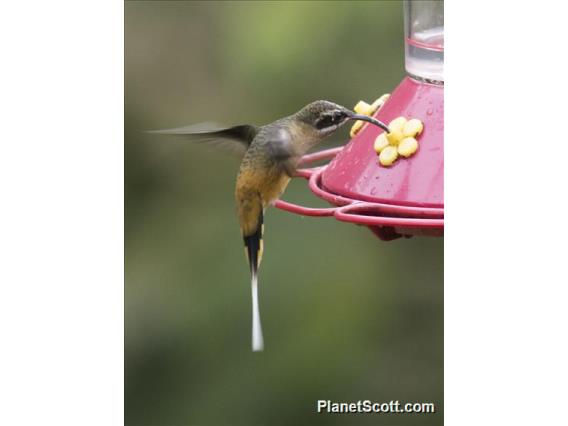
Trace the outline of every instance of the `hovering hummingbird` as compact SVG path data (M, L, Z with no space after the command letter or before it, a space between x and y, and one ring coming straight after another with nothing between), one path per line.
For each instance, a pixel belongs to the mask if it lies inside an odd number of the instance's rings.
M153 131L153 133L183 135L195 141L215 142L242 153L243 157L237 177L235 193L237 212L251 274L252 308L252 351L262 351L264 346L259 312L258 291L258 271L263 252L264 210L276 201L284 191L295 172L301 157L325 138L333 133L349 120L362 120L380 127L388 132L388 126L373 117L356 113L344 107L325 100L319 100L309 104L296 113L260 127L252 125L240 125L232 127L214 127L208 124Z

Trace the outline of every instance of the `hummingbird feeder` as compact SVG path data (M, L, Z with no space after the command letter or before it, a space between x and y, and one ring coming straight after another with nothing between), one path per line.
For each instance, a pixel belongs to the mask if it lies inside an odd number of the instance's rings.
M309 208L279 200L274 205L280 209L306 216L334 217L338 220L367 226L382 240L390 240L404 236L442 236L444 225L444 202L443 193L444 153L443 144L444 122L444 90L443 67L444 47L443 24L443 1L404 1L405 33L405 66L407 74L385 103L373 116L386 124L399 116L416 118L422 121L423 127L418 151L412 157L385 167L378 164L378 158L373 146L375 139L383 130L375 126L367 125L344 146L314 153L304 156L301 161L302 166L325 159L331 159L329 164L319 167L299 169L297 176L307 179L310 190L317 196L334 206L329 208Z

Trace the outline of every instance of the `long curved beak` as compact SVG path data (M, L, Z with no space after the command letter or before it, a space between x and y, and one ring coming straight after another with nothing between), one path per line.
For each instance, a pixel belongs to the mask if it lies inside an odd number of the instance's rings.
M367 122L375 125L382 128L384 130L388 133L390 132L390 131L387 125L380 121L372 117L365 115L361 114L357 114L353 112L350 112L349 117L349 119L354 120L359 120Z

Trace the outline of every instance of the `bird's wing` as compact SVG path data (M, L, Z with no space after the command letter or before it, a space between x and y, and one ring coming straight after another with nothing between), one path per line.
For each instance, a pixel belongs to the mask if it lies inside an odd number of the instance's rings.
M203 142L222 147L241 155L245 152L260 129L253 125L241 125L230 127L225 127L215 123L202 123L193 125L169 129L147 131L151 133L173 135L178 135L195 142Z
M268 131L266 137L266 147L270 155L282 168L288 176L293 177L296 171L300 156L294 147L290 133L286 130L281 128L275 128Z

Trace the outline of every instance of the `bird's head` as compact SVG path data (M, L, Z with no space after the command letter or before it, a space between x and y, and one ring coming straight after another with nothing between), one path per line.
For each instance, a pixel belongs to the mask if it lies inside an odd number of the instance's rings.
M323 138L329 135L335 131L349 120L361 120L375 125L389 132L388 126L376 119L366 115L358 114L344 107L328 101L322 100L318 100L307 105L296 114L297 118L314 129L319 137Z

